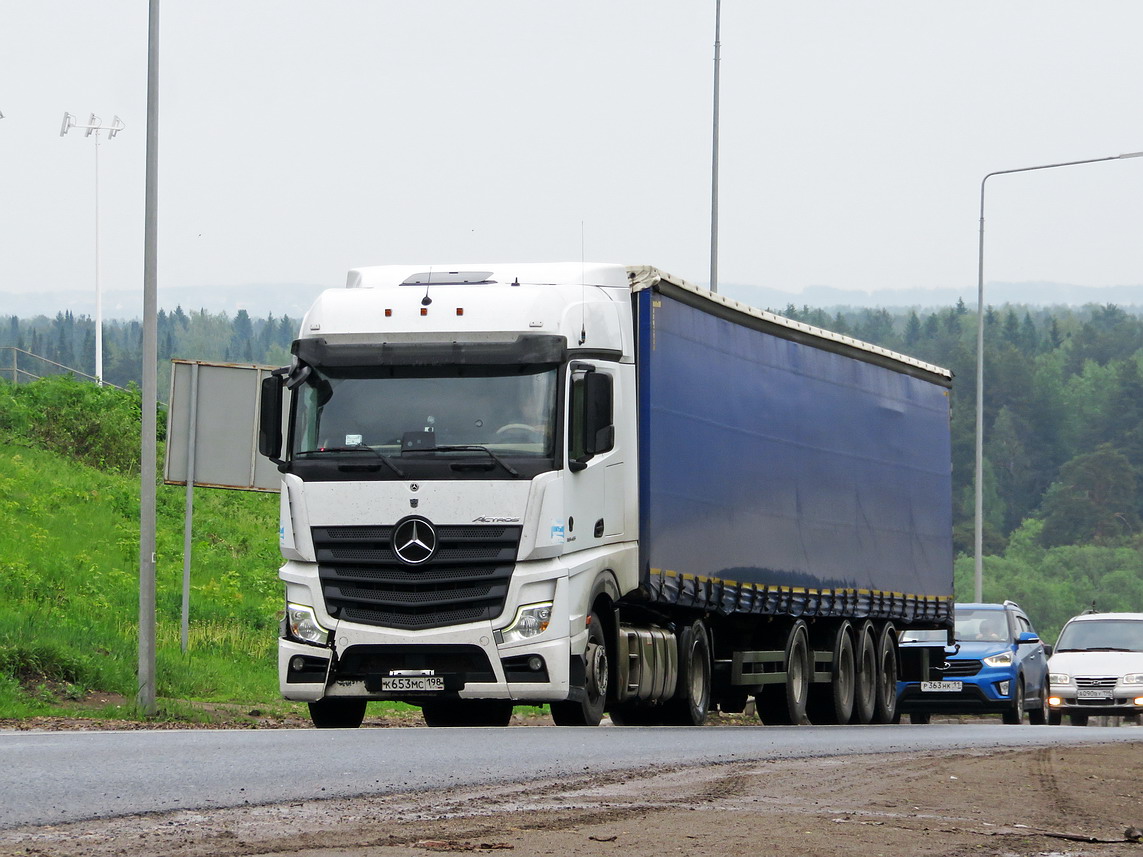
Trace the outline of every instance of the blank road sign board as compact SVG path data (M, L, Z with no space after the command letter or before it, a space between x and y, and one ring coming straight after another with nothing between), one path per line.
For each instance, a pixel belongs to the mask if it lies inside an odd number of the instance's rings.
M246 364L223 364L173 359L164 478L168 484L186 484L188 471L193 467L194 486L270 492L279 492L281 475L274 464L258 453L257 446L261 383L275 367ZM288 393L283 414L288 414Z

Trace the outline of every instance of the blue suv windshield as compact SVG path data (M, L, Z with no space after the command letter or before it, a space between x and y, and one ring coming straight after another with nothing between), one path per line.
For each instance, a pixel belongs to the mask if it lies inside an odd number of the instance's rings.
M955 639L962 642L1008 642L1010 636L1006 614L1000 610L967 610L957 609L955 616Z

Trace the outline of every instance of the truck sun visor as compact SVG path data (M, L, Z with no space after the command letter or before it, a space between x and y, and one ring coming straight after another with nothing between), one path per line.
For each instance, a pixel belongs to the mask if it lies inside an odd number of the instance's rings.
M544 334L523 334L510 341L443 342L419 341L368 343L331 343L323 338L295 340L292 350L296 358L304 364L327 367L359 367L389 365L424 366L438 365L539 364L559 364L567 359L567 337Z

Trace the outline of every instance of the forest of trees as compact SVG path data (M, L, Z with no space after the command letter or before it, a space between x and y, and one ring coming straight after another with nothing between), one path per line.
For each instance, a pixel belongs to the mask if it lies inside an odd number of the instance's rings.
M1143 610L1143 318L1112 305L1087 307L987 308L985 320L985 510L986 600L1015 599L1050 631L1094 600L1101 609ZM971 598L977 313L961 304L933 311L858 310L831 312L792 305L777 311L793 319L845 334L949 368L954 372L952 423L954 530L958 598ZM157 331L163 380L171 358L284 365L299 322L288 317L253 319L246 313L183 312L161 312ZM94 328L91 318L61 312L55 318L9 319L0 325L0 346L16 346L90 374L93 366ZM120 386L139 381L141 324L112 321L104 325L105 379Z

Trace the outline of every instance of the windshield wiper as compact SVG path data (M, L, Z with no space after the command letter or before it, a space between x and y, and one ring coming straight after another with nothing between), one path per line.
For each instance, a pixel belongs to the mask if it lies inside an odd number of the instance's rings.
M432 447L432 451L478 451L486 454L497 464L501 466L514 477L519 477L519 472L485 446L477 445L445 445Z
M405 478L404 472L400 469L387 457L372 447L366 444L355 446L345 446L325 447L294 453L298 456L307 455L316 455L330 453L335 454L361 452L366 452L375 456L393 472L398 478ZM339 464L339 468L344 466Z

